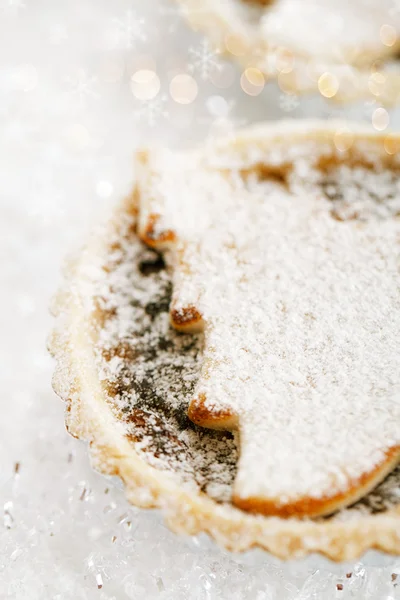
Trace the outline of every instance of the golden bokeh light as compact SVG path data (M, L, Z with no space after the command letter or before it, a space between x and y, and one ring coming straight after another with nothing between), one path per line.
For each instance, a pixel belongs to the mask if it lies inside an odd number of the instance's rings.
M353 144L354 140L354 135L351 130L346 127L342 127L337 130L334 135L334 143L336 148L341 152L345 152L350 149Z
M373 95L378 96L382 94L386 82L386 78L381 72L375 71L370 76L368 84L369 89Z
M198 86L196 80L189 74L182 73L174 76L170 83L169 91L171 96L176 103L181 104L189 104L193 102L197 96L198 92Z
M246 54L246 48L242 38L240 36L236 36L231 34L227 34L224 40L226 49L230 53L235 56L242 56Z
M393 155L400 151L400 140L398 135L389 135L385 138L384 142L384 146L385 150L389 155Z
M154 98L158 93L160 89L160 80L157 74L153 70L147 69L141 69L134 73L131 78L131 91L136 98L140 100L149 100Z
M325 72L319 77L318 82L318 88L322 96L327 98L331 98L335 96L338 91L339 87L339 82L337 78L333 73Z
M394 45L397 39L397 34L395 29L392 25L384 24L380 29L380 38L383 44L386 46L390 47Z
M382 131L386 129L389 124L389 115L385 108L378 108L376 109L375 109L372 115L372 124L375 129L379 131Z
M240 82L242 88L244 92L251 96L256 96L260 94L264 88L265 82L264 76L260 70L256 68L252 67L248 67L242 74Z
M276 67L279 72L284 73L290 73L293 69L294 62L294 58L293 53L285 48L279 48L276 55Z

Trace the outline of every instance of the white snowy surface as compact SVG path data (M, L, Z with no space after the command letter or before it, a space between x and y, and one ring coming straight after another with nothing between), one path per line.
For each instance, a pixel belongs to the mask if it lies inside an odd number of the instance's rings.
M371 554L353 565L333 565L317 556L287 565L259 551L237 557L221 550L204 537L192 539L178 537L168 531L157 513L138 510L127 505L120 484L92 472L84 444L69 437L64 428L63 403L52 393L50 382L53 366L44 346L52 323L47 306L60 281L60 267L64 254L82 244L86 233L106 208L129 190L133 180L131 153L138 145L156 140L173 145L190 144L231 125L284 116L351 116L369 120L373 106L350 107L346 113L318 99L302 100L283 96L273 85L254 98L240 90L240 69L210 54L207 44L185 27L174 4L166 1L90 0L0 0L0 291L0 372L2 381L0 435L0 493L5 515L0 526L0 600L61 600L188 599L321 600L357 598L379 600L400 599L400 559ZM153 100L140 101L132 93L131 76L143 67L158 71L161 88ZM198 84L198 96L187 106L174 101L169 92L169 82L176 74L188 72Z

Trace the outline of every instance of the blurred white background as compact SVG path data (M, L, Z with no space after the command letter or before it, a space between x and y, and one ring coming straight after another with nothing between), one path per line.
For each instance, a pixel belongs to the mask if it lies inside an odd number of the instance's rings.
M300 563L284 564L260 552L236 557L222 551L205 538L187 539L176 537L165 528L158 514L129 508L118 485L91 471L85 446L65 433L62 404L51 390L52 361L46 353L45 342L52 323L48 311L49 300L59 284L62 256L82 244L86 233L104 210L128 192L133 182L132 155L136 146L154 141L172 145L187 145L219 132L229 133L233 125L283 117L349 117L370 121L373 108L369 103L342 109L319 98L301 99L283 94L272 83L263 89L240 88L241 70L215 54L200 35L189 32L173 2L153 0L131 2L127 0L0 0L0 252L1 257L0 366L2 383L0 433L0 495L4 509L0 532L0 599L37 600L213 599L295 600L344 598L400 599L395 575L400 572L400 560L371 556L353 565L334 566L316 557Z

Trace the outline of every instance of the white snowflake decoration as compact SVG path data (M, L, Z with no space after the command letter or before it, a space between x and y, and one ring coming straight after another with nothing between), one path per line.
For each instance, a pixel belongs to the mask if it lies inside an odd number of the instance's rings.
M75 97L80 105L83 106L86 102L89 97L94 98L98 97L97 92L93 89L97 81L97 78L93 76L89 76L84 69L80 68L71 76L68 76L65 80L69 87L69 91L72 97Z
M193 73L198 72L201 78L205 81L209 79L212 72L216 70L218 71L222 69L222 65L217 60L218 53L214 51L207 39L203 39L203 40L198 47L189 47L189 54L191 58L191 62L189 65L189 71Z
M162 117L167 117L168 113L165 107L167 102L167 98L166 94L161 96L158 96L149 100L145 100L141 102L139 107L134 111L134 116L136 120L145 122L149 127L154 127L158 121Z
M145 24L145 20L137 15L133 10L127 10L123 19L116 18L112 20L115 26L116 40L116 45L129 49L133 48L137 41L145 41L147 36L146 35L144 26Z
M296 109L299 105L299 101L298 97L294 94L282 94L280 95L279 104L281 109L286 112L290 112Z

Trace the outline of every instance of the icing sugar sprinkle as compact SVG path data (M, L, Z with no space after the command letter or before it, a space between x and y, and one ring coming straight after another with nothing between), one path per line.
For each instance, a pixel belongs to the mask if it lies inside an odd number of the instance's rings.
M187 418L187 408L200 369L202 357L202 336L182 336L171 329L165 316L171 300L170 277L158 255L141 245L132 231L133 216L124 214L113 236L109 236L110 250L105 262L106 270L102 270L96 286L96 295L104 311L105 318L100 328L97 349L98 368L110 405L125 429L125 434L144 460L156 468L169 473L194 490L202 490L219 502L229 502L236 470L237 452L235 443L231 436L195 427ZM361 514L386 511L400 502L400 468L397 468L382 484L353 507L342 511L333 518L342 520L356 518ZM149 318L149 313L156 316L157 328ZM183 382L191 380L191 384L183 389ZM138 389L138 381L147 382ZM142 377L146 370L151 377ZM137 348L139 352L130 352L131 348ZM163 358L158 355L163 347Z
M250 148L246 159L232 155L224 158L232 164L242 164L242 169L220 169L212 157L175 157L168 152L154 156L155 170L148 166L141 185L141 222L143 227L151 215L159 215L155 234L173 230L178 240L171 259L174 273L173 308L183 314L188 307L196 306L205 321L205 345L202 372L193 395L206 398L206 407L212 414L225 409L239 416L241 448L234 493L237 498L266 498L283 505L304 498L322 498L347 491L354 482L382 462L388 450L399 445L400 393L399 241L400 237L398 174L397 158L388 169L376 144L364 142L356 143L347 166L328 142L317 150L315 143L302 142L289 149L276 145L273 150Z
M132 215L125 215L121 220L120 227L110 239L110 250L102 277L98 280L96 293L97 303L102 309L104 318L99 329L99 339L96 347L98 370L110 404L119 420L124 426L126 437L145 461L157 468L178 477L183 485L195 490L204 491L211 497L219 501L230 501L231 486L236 468L237 452L233 435L228 432L210 432L196 426L187 418L187 408L200 370L203 337L179 334L170 327L168 314L171 292L170 277L160 256L153 251L146 249L132 232Z

